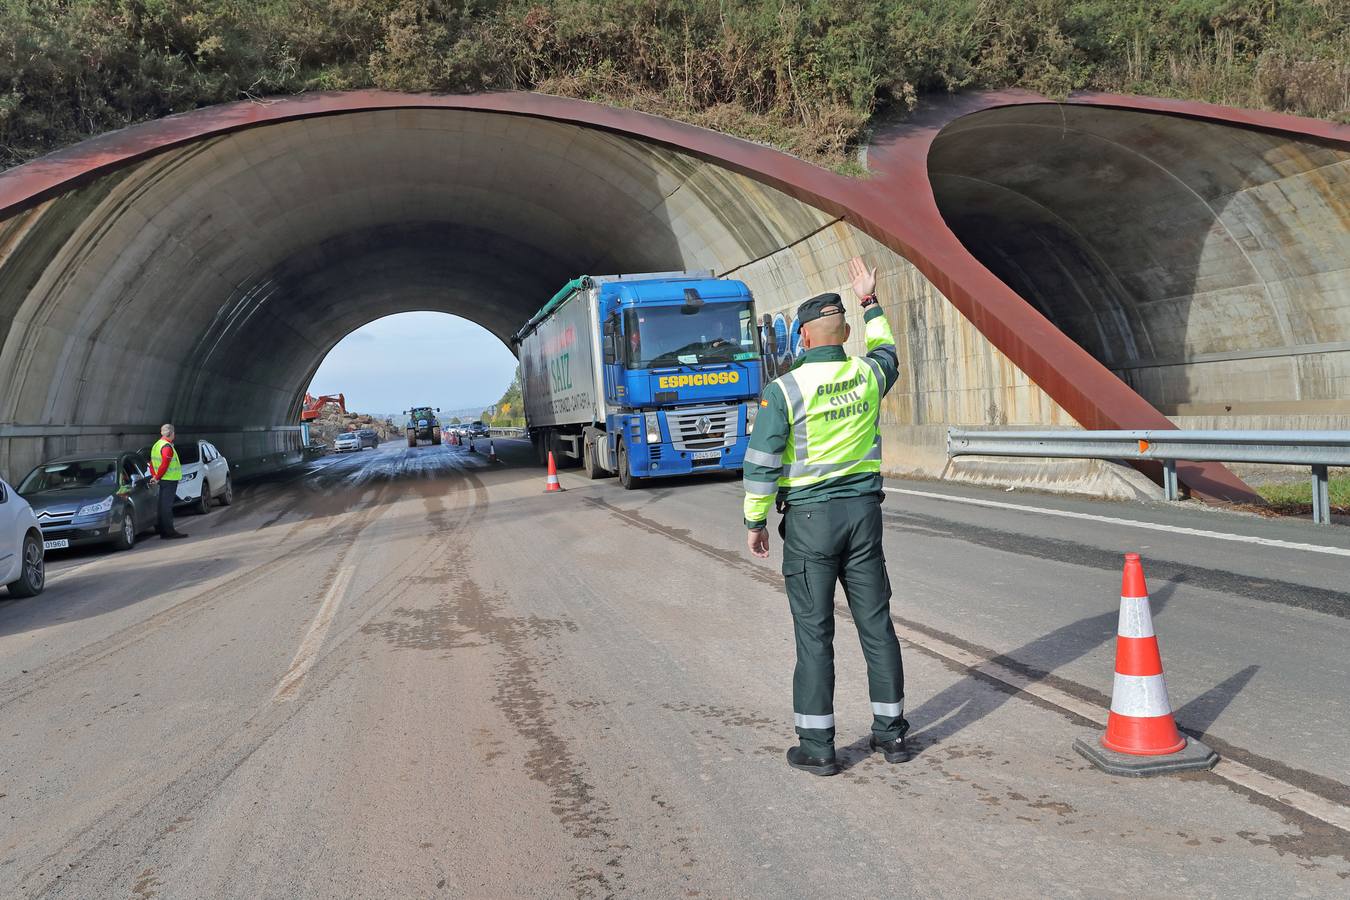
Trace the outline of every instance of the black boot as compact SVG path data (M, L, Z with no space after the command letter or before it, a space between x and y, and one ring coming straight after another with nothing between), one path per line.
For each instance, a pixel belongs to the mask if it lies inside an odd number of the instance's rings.
M820 776L831 776L839 773L840 769L837 760L834 756L824 757L811 757L806 755L799 746L794 746L788 750L786 755L789 765L793 768L808 772Z
M874 734L870 739L870 747L873 751L880 750L888 763L902 763L908 761L912 758L912 754L906 746L904 736L891 740L879 740Z

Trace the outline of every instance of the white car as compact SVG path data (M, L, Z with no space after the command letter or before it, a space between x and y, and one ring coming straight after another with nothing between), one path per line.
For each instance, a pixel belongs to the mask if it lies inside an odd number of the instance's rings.
M45 584L45 566L42 534L35 515L28 503L5 482L0 479L0 584L6 585L11 597L31 597L41 593Z
M213 444L204 440L186 440L175 443L182 474L176 493L176 505L191 505L193 511L202 514L208 513L213 502L218 500L223 507L233 503L233 486L228 461ZM150 458L150 448L143 448L140 454L150 461L152 472L158 465L158 461Z
M337 436L335 440L334 447L335 452L339 452L358 451L362 449L362 442L360 436L355 432L346 432Z

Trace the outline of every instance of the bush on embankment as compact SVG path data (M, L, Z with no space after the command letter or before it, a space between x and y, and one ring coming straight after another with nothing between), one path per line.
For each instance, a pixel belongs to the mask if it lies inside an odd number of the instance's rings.
M411 91L518 87L634 107L770 143L824 164L841 164L879 107L910 108L922 93L1017 85L1056 95L1083 88L1183 97L1345 120L1350 94L1350 7L1342 0L749 0L481 0L0 0L0 166L10 166L105 130L213 103L292 92L373 87Z

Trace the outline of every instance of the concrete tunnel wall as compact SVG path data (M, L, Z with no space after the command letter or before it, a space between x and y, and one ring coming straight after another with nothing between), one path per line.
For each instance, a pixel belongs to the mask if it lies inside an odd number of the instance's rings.
M1350 149L1342 144L1147 112L1041 104L990 109L964 116L941 130L928 158L935 194L947 223L978 259L1181 428L1350 428Z
M283 454L296 435L262 428L295 422L301 393L323 357L342 336L376 317L413 309L439 310L471 318L504 339L566 279L580 273L707 268L748 281L763 313L787 312L808 295L846 287L845 260L859 252L880 266L881 287L909 375L885 406L888 469L940 474L944 423L1005 420L1072 426L1072 419L981 337L906 260L849 225L752 179L667 149L591 129L490 113L408 108L307 119L227 134L169 150L100 177L0 223L0 422L10 430L0 442L0 471L17 478L44 456L146 442L161 419L173 419L185 433L207 434L237 459Z
M880 292L897 335L904 376L882 409L887 472L997 479L1123 495L1140 486L1108 463L965 461L949 468L944 449L946 426L1165 427L1163 416L1050 324L1058 324L1093 352L1086 330L1053 304L1044 280L1021 283L958 214L951 219L969 245L948 230L938 210L951 214L950 173L968 183L972 150L949 154L961 167L943 170L944 147L987 108L1009 106L1026 115L1059 108L1031 95L971 95L880 134L868 153L869 180L846 179L758 146L641 114L537 95L424 96L355 92L210 108L105 136L0 175L0 473L17 478L44 456L145 443L163 419L214 439L234 460L273 466L296 446L294 424L304 386L325 354L342 336L370 320L404 310L427 309L465 315L504 339L568 277L589 272L707 268L748 281L760 308L790 325L794 305L818 291L846 289L845 260L860 253L879 266ZM1215 495L1241 496L1248 489L1213 464L1189 464L1182 479ZM1017 202L990 203L1020 230L1031 222ZM1170 103L1108 97L1112 105ZM1346 308L1334 284L1328 310ZM1025 289L1036 308L1007 289Z

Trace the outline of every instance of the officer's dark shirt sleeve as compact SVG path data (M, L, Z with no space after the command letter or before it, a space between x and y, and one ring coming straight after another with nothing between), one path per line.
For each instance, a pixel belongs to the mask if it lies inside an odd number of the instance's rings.
M892 331L879 303L864 311L864 332L867 349L866 357L878 365L882 375L881 394L883 398L898 381L899 377L898 355Z
M780 386L775 382L765 386L758 414L747 449L743 469L743 483L745 490L743 513L746 527L752 529L764 527L778 491L778 480L782 474L782 455L786 447L789 432L786 400Z

